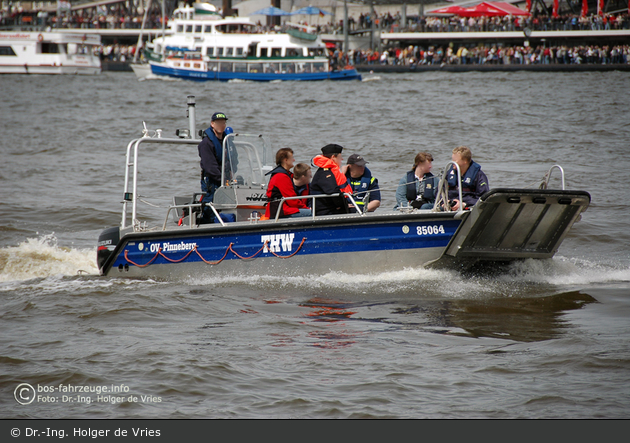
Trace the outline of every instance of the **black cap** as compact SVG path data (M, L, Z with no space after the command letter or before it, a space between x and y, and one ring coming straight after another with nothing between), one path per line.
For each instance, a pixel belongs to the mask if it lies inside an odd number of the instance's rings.
M363 157L358 154L353 154L347 159L347 164L353 164L359 166L365 166L365 165L370 162L365 161Z
M214 121L218 119L224 119L227 121L228 119L225 113L217 112L213 114L211 118L211 121Z
M343 148L342 146L335 144L329 144L321 148L323 154L326 155L335 154L339 154L342 152Z

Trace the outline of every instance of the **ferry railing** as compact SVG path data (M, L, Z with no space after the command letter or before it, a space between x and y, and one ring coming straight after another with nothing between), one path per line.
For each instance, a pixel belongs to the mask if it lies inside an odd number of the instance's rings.
M542 183L540 185L539 189L548 189L548 184L551 177L551 175L554 169L558 169L560 172L561 176L562 190L565 190L565 176L564 171L562 167L558 165L553 165L548 171L543 179Z
M457 212L460 213L464 211L463 208L461 178L461 171L459 165L453 161L447 162L447 164L438 185L438 192L434 206L432 210L434 211L438 210L442 205L446 211L451 211L451 206L448 197L448 183L446 178L451 169L451 165L455 167L457 171L458 190L460 206Z
M285 202L289 200L308 199L312 201L311 214L310 218L315 219L315 213L316 199L322 198L326 198L344 196L349 199L357 211L360 217L366 215L360 208L352 196L352 194L346 193L336 193L334 194L322 194L302 196L282 197L279 203L277 214L276 212L275 223L279 220L281 212L280 209Z

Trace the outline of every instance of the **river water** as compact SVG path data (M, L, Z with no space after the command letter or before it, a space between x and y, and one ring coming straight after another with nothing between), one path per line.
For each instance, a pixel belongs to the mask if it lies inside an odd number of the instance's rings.
M0 178L0 417L13 418L627 418L630 410L630 213L628 208L630 75L626 73L433 73L364 75L364 82L279 83L200 83L153 80L138 82L132 73L105 72L99 76L0 76L1 159ZM186 96L195 95L199 128L207 128L212 112L224 111L237 132L266 135L274 148L293 147L297 161L308 162L327 142L344 145L344 154L361 153L383 188L383 210L395 206L394 189L419 150L433 153L435 173L445 166L454 147L466 144L488 175L491 187L536 187L554 163L565 168L567 188L589 190L593 202L551 260L523 262L495 273L473 274L409 267L394 273L380 273L378 260L365 263L364 275L331 274L288 278L276 275L198 276L176 282L100 277L95 264L95 243L101 230L120 223L126 142L141 135L142 123L171 135L176 128L186 128ZM162 149L141 171L167 203L176 195L198 191L198 158L196 146ZM39 395L29 405L16 402L18 385L28 383Z

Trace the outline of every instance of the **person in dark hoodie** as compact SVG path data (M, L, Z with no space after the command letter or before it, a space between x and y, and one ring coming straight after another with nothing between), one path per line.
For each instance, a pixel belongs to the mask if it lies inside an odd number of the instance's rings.
M200 158L201 174L201 191L206 194L202 198L202 203L212 203L215 191L221 186L221 170L224 164L222 146L224 138L231 132L231 128L226 127L228 118L224 113L216 112L211 116L211 126L204 133L202 141L198 144L198 150ZM207 223L212 222L214 215L211 209L205 208L202 223Z
M378 181L379 180L372 176L371 172L365 165L370 162L365 161L363 157L357 154L353 154L348 157L345 175L353 191L353 197L359 208L364 212L373 212L380 206L381 200L381 196ZM350 208L350 212L357 212L353 205Z
M460 170L461 178L463 209L468 209L476 204L479 199L482 195L490 190L487 176L481 169L480 165L472 160L472 154L470 149L465 146L459 146L452 150L452 161L458 165ZM457 211L462 204L459 200L459 195L457 175L457 170L454 165L447 177L449 188L448 195L449 201L452 201L451 210Z
M280 218L312 216L311 210L307 205L304 199L298 199L286 200L280 209L280 202L283 197L294 197L300 195L296 190L293 174L290 170L294 165L294 156L292 148L280 148L276 154L276 168L266 174L271 176L267 188L267 193L268 203L266 208L265 217L268 219L275 219L278 211L280 211Z
M325 194L352 193L352 189L348 182L346 177L340 170L343 159L341 154L344 147L336 144L329 144L321 148L322 154L315 157L312 161L318 169L313 176L311 184L311 194L318 195ZM319 198L315 199L314 204L315 215L343 214L348 213L348 203L344 195L327 198Z

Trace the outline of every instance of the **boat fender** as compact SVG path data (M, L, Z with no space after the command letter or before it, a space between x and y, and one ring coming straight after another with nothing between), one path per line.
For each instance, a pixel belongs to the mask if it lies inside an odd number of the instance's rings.
M39 35L38 33L37 40L40 42L44 41L43 40L43 35L40 33Z

